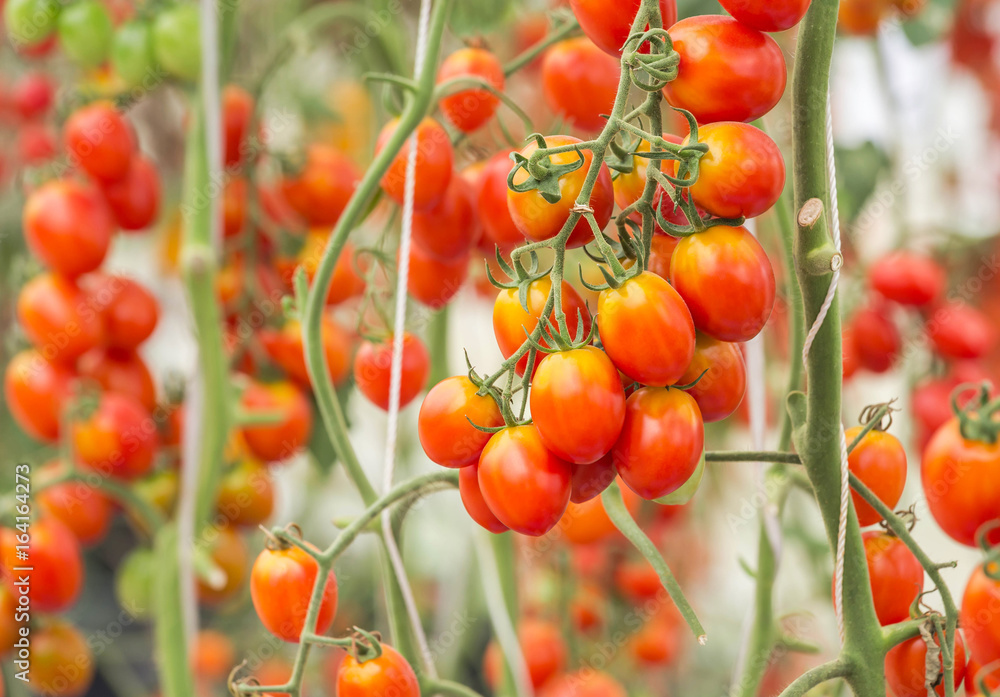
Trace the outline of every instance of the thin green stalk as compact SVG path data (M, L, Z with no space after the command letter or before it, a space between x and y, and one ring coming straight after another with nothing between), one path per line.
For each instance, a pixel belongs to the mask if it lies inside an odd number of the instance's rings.
M504 66L504 73L507 78L534 60L552 45L575 34L579 29L579 25L575 18L568 21L550 33L541 41L527 49L513 59Z
M449 307L445 306L431 317L428 334L428 347L431 357L431 369L428 389L450 376L448 343L449 327Z
M796 453L767 451L706 451L705 456L706 462L745 462L749 463L768 462L772 463L801 464L801 460Z
M803 697L812 689L828 681L848 675L848 667L840 659L819 666L805 673L796 680L782 693L780 697ZM884 685L881 695L885 695Z
M474 690L458 683L452 681L439 679L433 680L424 678L421 682L421 691L425 694L452 697L483 697Z

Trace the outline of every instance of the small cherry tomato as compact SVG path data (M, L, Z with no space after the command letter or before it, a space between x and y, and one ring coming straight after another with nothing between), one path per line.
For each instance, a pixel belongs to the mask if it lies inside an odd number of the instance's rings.
M73 111L64 127L64 136L67 151L86 172L100 181L118 181L127 175L132 161L135 145L132 132L126 120L109 102L98 102Z
M445 261L439 261L414 240L410 248L410 265L407 283L407 291L411 296L430 309L439 310L448 304L461 289L467 279L471 260L470 253Z
M556 678L548 684L543 692L541 697L627 697L627 692L620 682L608 674L591 668L587 668L573 673L569 673Z
M105 341L109 347L125 350L134 350L148 338L154 331L159 318L159 306L156 299L145 286L125 276L100 274L86 277L82 283L89 295L88 304L102 314L105 328Z
M282 192L291 208L311 226L330 227L336 224L360 181L361 174L358 168L349 157L333 147L320 144L313 144L308 147L306 164L296 176L285 180L282 185Z
M990 318L980 310L960 302L947 306L943 306L931 313L926 322L925 329L934 351L945 358L958 359L976 359L988 354L996 344L996 332Z
M132 397L151 413L156 409L156 388L151 374L144 360L136 353L120 349L106 348L97 348L83 355L79 360L78 369L81 376L93 380L99 384L104 391L126 394Z
M871 286L887 299L905 306L922 307L936 300L944 290L946 279L945 273L941 266L931 258L918 253L901 250L886 255L877 260L871 267L868 274Z
M651 248L650 253L646 261L646 270L669 281L670 275L670 268L673 254L679 242L678 239L665 234L654 234L651 243Z
M563 40L547 50L542 63L541 76L541 88L546 101L551 110L579 129L590 132L599 131L607 122L605 118L613 109L617 93L621 68L618 60L609 56L585 36Z
M508 190L507 182L508 176L514 165L510 158L511 150L503 150L489 159L482 170L476 203L478 215L483 228L485 242L489 242L491 250L494 245L505 247L521 243L524 239L524 235L514 221L507 202Z
M133 397L123 393L107 392L102 394L94 411L87 416L79 418L72 424L71 431L74 450L81 465L102 475L130 480L145 474L152 468L154 457L158 447L158 430L149 412Z
M266 462L282 461L297 453L308 441L312 431L313 416L309 402L300 389L290 382L282 381L269 383L251 383L244 391L241 398L242 407L249 412L278 412L282 418L277 423L242 427L242 433L253 455Z
M53 618L49 623L31 632L31 664L30 681L32 687L42 687L41 693L58 697L80 697L88 691L94 676L95 664L90 641L74 626L62 619Z
M94 186L67 179L46 182L28 196L23 213L24 236L29 248L48 267L71 279L100 267L107 252L114 229L112 215L103 198Z
M113 35L113 27L111 18L105 5L98 0L81 0L62 8L57 21L57 31L60 45L64 53L79 66L86 68L97 68L106 60Z
M445 467L460 468L476 464L491 435L474 427L496 428L503 425L504 421L496 401L490 395L480 397L477 393L479 388L465 375L448 377L436 385L428 392L421 405L418 418L418 436L425 453L434 462Z
M786 30L798 24L804 16L809 7L810 0L720 0L720 4L737 20L747 26L762 32L778 32Z
M336 694L340 697L420 697L421 692L419 682L412 668L403 656L388 644L381 643L382 655L360 664L355 657L349 654L344 659L337 675Z
M872 592L877 616L881 625L886 626L909 619L911 605L923 591L924 583L924 569L906 545L898 538L893 535L879 531L870 531L863 534L863 540Z
M265 522L273 513L275 496L273 479L267 466L247 457L233 465L223 476L219 486L217 509L228 520L235 525L246 527L255 527Z
M232 599L243 589L246 578L249 559L246 544L240 534L231 527L216 528L216 532L212 539L206 539L204 543L213 562L223 572L224 578L220 586L213 586L201 579L197 579L197 591L199 602L209 606L218 606Z
M898 356L901 348L901 340L898 330L883 308L877 307L865 307L855 312L848 322L848 327L851 331L853 346L861 367L876 373L884 373L890 369Z
M153 54L152 26L148 21L134 20L123 24L116 29L110 48L110 60L115 72L128 88L141 88L144 82L154 77L157 68Z
M992 670L988 671L982 668L973 656L968 663L966 673L965 686L964 686L966 697L986 697L986 695L995 695L1000 688L1000 669Z
M359 274L355 264L354 246L346 242L339 256L331 278L327 299L327 305L337 305L362 294L365 289L365 281ZM304 244L297 257L298 263L304 268L311 283L318 268L329 237L329 231L310 231L307 235Z
M616 473L610 453L592 463L584 465L576 465L573 469L571 503L583 503L600 495L615 480Z
M655 615L631 636L628 645L629 650L640 665L652 667L662 667L671 665L676 661L680 648L677 622L670 616L665 616L662 612Z
M144 230L155 222L159 213L161 184L157 170L151 162L139 154L132 158L130 168L122 179L102 185L102 190L109 207L120 228L126 231Z
M490 51L480 48L463 48L454 52L443 61L437 76L438 85L453 79L478 78L501 93L504 89L505 79L503 68L496 56ZM440 107L446 118L459 130L468 133L475 131L492 118L501 100L489 91L482 88L469 88L453 92L440 100Z
M328 572L315 626L306 628L305 624L311 596L319 569L317 561L305 551L294 546L284 548L264 549L257 558L251 571L250 588L254 608L265 627L274 635L288 642L298 643L304 629L323 635L333 622L337 606L337 581L332 571Z
M686 385L698 381L694 386L684 389L695 399L705 423L720 421L732 415L742 402L747 383L746 368L742 352L738 345L721 341L700 333L697 338L694 356L686 371L678 380L679 384Z
M87 305L85 292L79 288L76 282L54 273L45 273L35 277L22 287L17 302L17 314L21 325L29 339L44 355L49 356L54 360L70 364L84 353L96 347L104 339L104 327L101 316Z
M191 650L190 663L194 674L197 678L213 682L222 680L227 677L236 661L235 649L231 640L221 632L209 629L203 629L198 632Z
M114 502L101 490L81 481L75 481L48 486L38 495L38 505L45 514L56 518L66 526L83 546L93 546L105 537L116 509ZM58 462L49 462L39 472L40 477L54 477L60 473L61 467Z
M891 434L877 430L871 430L861 441L849 455L849 469L891 510L899 501L905 486L907 467L905 450L897 438ZM856 492L851 492L860 525L864 527L878 523L883 520L882 516ZM847 443L852 443L862 429L859 425L848 429L845 433Z
M224 164L228 169L242 165L247 155L245 151L248 147L247 140L252 122L255 105L252 95L244 89L234 84L229 84L223 89L222 96L224 151Z
M25 536L16 529L0 527L0 560L8 582L14 581L14 576L25 576L29 581L27 589L31 611L51 613L63 611L73 606L78 598L83 584L84 569L80 544L69 528L54 516L44 516L32 521L30 528L30 569L13 572L14 567L25 568L25 561L18 556L17 546L27 544Z
M367 399L384 411L388 411L390 404L390 388L393 347L393 337L389 336L383 342L363 341L355 357L354 376L358 388ZM413 334L405 333L403 340L401 371L401 387L399 401L400 410L409 404L426 386L430 370L430 356L422 340Z
M556 528L569 543L576 545L587 545L599 542L618 534L618 530L605 509L601 498L596 497L581 503L575 503L571 501ZM626 487L622 487L622 494L628 510L634 514L639 508L642 499Z
M417 152L416 157L414 199L414 211L425 211L437 204L446 192L452 176L454 154L450 139L444 128L431 118L426 118L415 128ZM407 164L410 154L411 139L407 138L380 182L383 191L398 204L403 205ZM398 118L387 124L379 134L376 144L376 153L380 152L388 143L398 126Z
M491 511L484 498L478 480L478 464L462 467L459 473L459 490L462 503L470 517L483 528L495 534L506 532L509 528L500 521Z
M245 178L241 176L235 176L228 179L224 185L221 209L223 234L225 239L229 239L238 236L245 228L247 216L248 198L248 186Z
M478 242L480 234L479 224L472 198L473 188L462 176L453 176L446 193L439 203L429 210L414 214L412 229L413 242L417 245L428 255L442 262L468 257L469 252Z
M621 172L613 181L615 201L620 208L624 209L636 202L642 197L647 181L647 168L654 161L639 155L634 155L632 159L633 170L628 173ZM651 144L642 138L635 150L639 153L646 153L651 152ZM682 138L673 134L665 133L661 136L670 143L679 144L683 142ZM660 196L663 192L663 188L657 184L657 193L654 202L654 207L658 203ZM667 172L669 168L663 164L665 160L653 166L659 166L662 171ZM634 215L635 222L641 222L641 216Z
M75 373L63 364L49 361L39 351L32 349L17 353L7 365L4 378L4 398L14 420L25 433L39 441L56 442L60 435L63 409L71 397Z
M527 665L529 679L534 689L538 690L563 671L566 664L568 651L561 633L555 625L546 621L534 619L526 619L518 622L518 637L522 652ZM483 669L487 684L496 689L500 685L503 666L503 658L499 646L495 641L491 641L486 650Z
M570 0L570 5L584 32L594 43L611 56L618 58L631 32L632 27L641 5L641 0L619 0L613 3L606 0ZM662 27L669 28L676 22L677 16L676 0L660 0L659 4Z
M868 36L876 34L881 19L889 14L892 4L892 0L842 0L839 5L838 16L838 28L846 34Z
M41 72L30 72L22 75L12 86L8 95L11 105L20 117L30 121L44 116L49 110L54 102L55 90L52 82L46 74Z
M929 691L926 686L927 645L921 636L917 636L898 645L889 650L885 658L885 670L887 683L895 697L926 697ZM961 633L956 633L954 647L954 686L957 691L962 684L966 669L966 652ZM942 673L934 687L934 692L941 697L945 694L944 681ZM943 658L939 656L938 665L943 670ZM935 643L940 645L940 641L935 633Z
M201 71L200 15L198 6L190 3L178 3L161 10L156 14L152 32L152 47L156 62L170 75L186 81L195 81Z
M270 359L282 369L289 378L305 389L311 385L306 365L301 324L298 320L287 320L280 330L268 328L260 330L259 336L262 346ZM333 385L341 385L350 374L353 339L349 332L332 316L324 315L321 321L321 335L324 354Z
M17 136L17 146L18 154L21 164L26 167L40 164L48 161L56 155L56 139L49 127L43 124L28 123L22 126Z
M981 564L975 569L966 587L961 606L960 625L967 641L972 658L981 665L986 666L1000 660L1000 625L997 621L997 613L1000 608L1000 581L988 576L986 566ZM1000 570L995 563L989 568L994 575ZM1000 684L1000 673L996 677Z

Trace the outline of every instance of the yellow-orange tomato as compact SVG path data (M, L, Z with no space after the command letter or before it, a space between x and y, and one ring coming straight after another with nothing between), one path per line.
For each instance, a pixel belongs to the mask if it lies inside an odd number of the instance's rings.
M845 33L855 35L870 36L876 33L881 19L887 15L892 5L892 0L842 0L839 5L838 18L838 28Z
M418 436L425 453L433 462L446 467L458 468L476 464L491 435L474 427L494 428L503 425L504 421L496 401L490 396L478 396L478 387L466 376L460 375L447 378L436 385L429 391L421 406L418 418Z
M361 173L351 159L333 147L314 143L309 147L305 167L293 178L286 179L282 185L282 191L290 207L311 226L332 226L336 223L351 197L360 179Z
M871 430L861 441L849 455L849 468L883 503L891 509L898 503L905 487L907 464L905 450L899 440L891 434L877 430ZM862 527L876 524L884 518L857 493L852 491L852 496L859 523ZM848 444L852 443L862 429L857 425L844 432Z
M604 540L616 534L617 529L604 508L602 498L596 497L582 503L575 503L571 501L557 526L558 529L571 544L586 545ZM625 486L621 486L621 490L626 506L633 514L638 510L641 500L637 495Z
M250 458L246 458L229 469L225 474L220 484L217 505L218 511L236 526L255 527L263 523L270 517L274 507L274 484L268 467Z
M288 320L281 329L264 328L259 333L260 341L269 358L283 370L289 378L304 388L308 388L311 384L306 366L301 325L298 320ZM321 326L321 335L324 354L332 382L336 385L342 384L349 374L353 344L352 335L332 317L324 315Z
M333 622L337 605L337 581L332 571L328 572L321 599L315 627L305 627L309 605L319 568L317 561L303 549L292 547L263 550L254 563L250 579L250 589L254 608L265 627L274 635L286 641L298 643L303 630L314 631L318 634L324 634Z
M327 296L327 305L335 305L362 294L365 288L365 283L355 267L354 246L348 242L344 246L338 259L330 281L330 286ZM297 257L297 263L303 267L311 284L321 261L329 236L329 231L317 230L310 230ZM292 264L284 275L284 279L290 286L296 265Z
M279 412L281 417L277 423L243 427L242 432L247 444L255 456L266 462L274 462L284 460L295 454L308 441L312 428L312 412L309 402L298 387L289 382L253 383L244 390L241 400L243 408L250 412Z
M62 619L52 619L47 625L33 631L31 637L31 669L29 678L32 688L42 694L58 697L78 697L86 693L92 681L95 667L88 639L75 627Z
M199 678L211 681L218 681L224 679L229 673L235 663L235 650L232 642L226 635L221 632L209 629L204 629L199 632L192 647L190 660L194 674Z
M543 93L549 106L554 112L582 130L591 132L600 130L606 123L606 117L613 109L620 77L620 64L618 60L609 56L585 36L562 40L547 50L542 63L541 80Z
M698 382L686 390L697 402L705 422L713 422L722 420L734 413L742 401L746 388L747 377L743 355L738 345L718 340L703 334L698 334L694 358L684 374L678 382L683 385Z

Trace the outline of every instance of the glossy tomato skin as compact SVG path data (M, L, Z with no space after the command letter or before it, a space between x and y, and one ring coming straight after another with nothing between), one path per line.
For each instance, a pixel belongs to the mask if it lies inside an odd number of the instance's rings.
M150 413L133 397L123 393L107 392L102 394L95 410L88 416L73 423L71 431L76 455L81 465L105 476L111 476L130 481L145 474L152 468L154 457L158 447L158 431Z
M576 465L573 469L571 503L584 503L600 495L615 480L616 472L610 452L609 453L592 463L584 465Z
M953 418L938 429L924 451L921 467L921 479L931 513L942 529L951 537L962 544L976 547L976 532L985 524L1000 520L1000 444L989 444L963 438L957 419ZM1000 542L1000 535L995 532L989 536L992 542Z
M690 111L700 124L730 121L747 123L763 116L777 104L784 92L787 78L787 71L781 49L771 37L732 18L719 15L700 15L681 20L668 29L674 49L680 56L677 78L667 84L663 91L668 102L674 107Z
M445 193L452 177L454 154L448 134L440 124L428 117L423 120L416 129L417 145L415 177L414 211L425 211L437 204ZM410 139L407 139L380 182L383 191L398 204L403 205L407 162L410 155ZM398 118L388 123L379 134L376 144L376 153L380 152L387 144L398 126Z
M350 654L344 658L339 670L336 683L338 697L420 697L420 687L415 673L404 657L388 644L381 643L382 655L378 658L360 663Z
M30 570L15 572L19 576L27 576L29 580L28 594L32 611L52 613L63 611L73 606L79 596L83 583L84 570L80 543L70 530L58 519L52 516L43 516L33 521L30 528L30 539L17 529L0 528L0 560L9 579L15 567L25 567L23 560L18 560L16 546L30 544Z
M997 614L1000 610L1000 582L987 576L985 564L976 567L966 587L961 606L960 623L969 646L969 650L973 660L984 667L1000 659L1000 625L997 621ZM998 571L997 564L993 564L990 569L995 575Z
M689 311L680 296L666 280L649 272L644 272L614 289L607 289L601 292L598 302L598 327L602 345L614 364L627 378L645 385L664 386L676 383L690 364L695 352L695 328ZM643 342L635 341L638 336L646 337Z
M39 441L54 442L58 440L61 429L63 407L70 401L76 375L69 367L45 359L39 351L32 349L17 353L7 365L4 378L4 399L15 421L24 432Z
M125 276L99 274L87 277L82 284L89 294L88 303L102 314L105 328L105 341L109 347L125 350L134 350L146 340L155 330L159 317L159 304L154 295L140 283Z
M105 348L97 348L83 355L78 362L78 369L81 376L95 381L105 391L121 393L131 396L152 414L156 407L156 388L151 374L144 360L136 353L119 349Z
M285 180L282 185L282 192L293 210L312 226L329 227L336 224L360 181L361 172L349 157L335 148L317 143L309 145L305 167L296 176Z
M360 391L370 401L384 411L389 410L391 369L393 348L393 337L388 337L382 342L363 341L357 353L354 364L354 377ZM430 356L422 340L408 332L403 339L401 385L399 405L401 409L407 405L422 392L428 380L430 369Z
M39 508L47 515L56 518L66 526L83 546L93 546L105 537L115 512L115 503L99 489L83 482L68 482L46 487L37 497ZM58 462L52 462L45 465L40 472L41 476L56 476L62 471Z
M305 628L306 617L319 566L315 559L302 549L293 546L285 549L265 549L258 556L251 571L250 588L253 605L264 626L274 635L288 642L299 643L300 636ZM329 629L336 613L337 603L337 581L331 570L326 579L315 628L310 627L309 631L322 635Z
M290 379L303 388L309 388L311 384L306 364L301 323L297 320L289 320L279 329L264 328L260 331L259 336L262 346L270 359L282 369ZM324 315L321 322L321 334L324 355L333 385L341 385L350 374L353 339L349 331L330 315Z
M910 607L923 590L924 584L924 569L913 554L899 538L881 531L870 531L863 534L863 541L876 613L880 623L884 626L910 619Z
M70 279L98 268L104 260L114 229L112 216L103 198L94 186L69 179L49 181L31 193L26 201L23 214L24 235L29 248L45 265Z
M265 462L274 462L287 459L300 450L308 441L312 431L313 418L310 403L300 389L290 382L282 381L269 383L251 383L244 391L241 398L242 407L251 413L255 411L279 411L285 415L279 423L243 427L242 432L248 446L254 455Z
M536 619L527 619L518 623L518 639L527 664L528 676L534 689L538 690L564 670L566 664L568 651L564 640L558 628L550 622ZM488 645L484 660L483 671L488 685L499 688L503 666L503 658L498 644L494 640Z
M620 434L625 415L625 395L617 369L605 353L592 345L551 354L542 358L532 380L530 403L532 419L545 446L558 457L574 464L590 464L597 461L610 451Z
M34 631L31 636L32 647L31 684L39 686L47 686L55 692L44 692L59 697L80 697L86 693L93 679L95 664L88 640L76 627L61 619L53 619L49 624Z
M928 691L925 686L926 680L926 668L927 646L922 637L918 636L904 642L889 650L885 658L885 670L887 683L895 697L926 697ZM961 687L966 671L966 651L961 633L956 633L954 648L954 686L956 691ZM943 676L933 690L940 697L945 695ZM943 665L942 658L938 657L939 666ZM941 643L935 633L935 643Z
M465 178L460 176L453 176L448 189L441 201L431 209L414 214L412 232L414 244L419 245L424 252L438 261L444 262L468 257L470 250L478 243L481 232L473 201L473 188Z
M434 463L451 468L462 468L476 464L491 435L477 429L473 425L489 428L500 427L505 423L496 401L490 396L479 396L477 386L464 374L447 378L433 387L422 402L418 417L418 436L425 453Z
M631 32L632 25L641 5L641 0L626 0L610 3L605 0L570 0L570 5L584 32L594 43L611 56L619 58L623 47ZM676 0L659 0L662 27L671 27L677 20Z
M434 310L439 310L448 304L461 289L467 280L471 259L470 252L447 261L440 261L426 251L420 244L413 242L410 248L410 265L407 286L408 293L422 304Z
M732 122L718 122L699 128L699 141L709 146L709 152L700 159L698 179L689 191L695 205L720 218L757 217L771 208L779 199L785 184L785 167L782 154L773 140L762 131L748 124Z
M274 483L267 466L248 457L233 465L224 475L220 483L217 504L218 511L235 525L246 527L256 527L269 519L273 511L275 498Z
M459 472L459 490L462 503L470 517L483 528L495 534L506 532L509 528L499 520L486 503L479 485L478 476L478 463L462 468Z
M126 231L137 231L146 229L156 221L159 211L161 186L157 168L146 158L136 154L132 159L129 169L121 179L103 184L102 189L106 201L119 227Z
M892 510L899 501L905 486L907 467L905 450L899 440L891 434L877 430L871 430L861 441L849 455L849 469L887 506ZM858 493L852 491L852 497L860 525L864 527L878 523L883 519ZM859 425L848 429L845 433L847 444L852 443L862 429Z
M876 373L884 373L890 369L898 356L901 348L901 340L898 330L883 308L877 307L865 307L855 312L847 323L852 335L853 346L859 363L863 368Z
M511 150L503 150L489 159L482 170L476 201L477 212L483 226L484 242L490 243L490 248L496 245L504 247L521 243L525 238L513 219L507 203L508 188L507 183L508 176L514 165L510 158Z
M674 492L694 474L704 449L704 425L697 404L691 396L681 390L655 387L644 387L633 393L627 400L625 422L619 439L612 451L613 460L621 479L636 493L646 500L654 500Z
M108 182L120 180L126 176L130 167L135 145L132 132L127 122L109 102L98 102L75 110L64 126L65 143L67 151L87 173L99 180Z
M583 151L583 165L578 169L559 178L560 201L551 205L537 190L518 192L508 189L507 200L511 219L525 238L536 241L546 240L557 236L569 217L583 186L593 155L590 151ZM603 229L609 221L614 207L614 194L610 171L602 162L590 201L598 227ZM568 247L581 247L593 239L593 233L586 219L582 216L573 229L567 242ZM544 138L546 147L553 148L582 142L573 136L555 135ZM567 165L580 161L576 150L551 155L549 159L555 165ZM529 177L528 172L522 166L513 177L513 185L522 185ZM538 149L538 142L532 141L519 152L527 158Z
M470 133L478 129L491 119L500 103L500 99L486 89L469 88L457 91L441 99L440 107L446 118L457 128L466 133ZM494 53L484 49L467 47L454 52L443 61L438 73L437 80L438 84L454 79L471 77L481 79L498 91L503 92L505 80L503 68Z
M572 471L571 465L550 452L545 446L535 425L509 427L493 435L481 455L478 474L480 489L489 508L504 525L521 534L537 537L543 535L555 526L564 513L570 498Z
M720 4L739 22L747 26L762 32L777 32L784 31L798 24L804 16L810 5L810 0L720 0Z
M944 357L954 359L977 359L987 354L996 344L996 332L990 319L981 310L959 302L938 309L930 315L925 326L928 337L935 352Z
M697 337L694 356L690 365L677 382L682 385L698 382L693 386L684 390L695 399L705 423L720 421L732 415L742 402L746 389L747 380L745 363L742 352L737 344L721 341L700 333Z
M941 266L930 257L910 251L902 250L883 256L872 265L868 273L870 283L873 288L886 298L901 305L916 307L923 307L936 300L944 290L946 279L945 273Z
M620 77L620 65L618 60L609 56L585 36L564 40L554 45L545 53L541 71L542 92L550 109L583 131L592 132L599 131L607 121L602 115L608 116L613 109Z
M23 286L18 297L17 308L18 319L30 341L46 355L55 360L70 364L84 353L96 347L104 339L104 327L101 315L88 306L85 292L75 282L55 273L46 273L35 276Z

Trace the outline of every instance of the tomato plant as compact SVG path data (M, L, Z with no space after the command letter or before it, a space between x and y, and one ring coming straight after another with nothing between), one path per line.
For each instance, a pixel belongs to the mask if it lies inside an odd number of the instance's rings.
M437 76L438 84L454 79L471 78L481 80L498 92L503 92L505 80L503 68L496 56L487 50L471 47L455 51L443 61ZM490 120L498 107L500 100L491 91L481 88L459 90L441 99L440 106L447 119L460 130L467 133L477 130Z
M928 646L921 637L914 637L893 648L887 653L885 661L886 679L891 690L899 697L922 697L929 693L926 687L927 677L926 673ZM960 687L965 676L966 658L964 643L959 633L955 639L954 674L954 686L956 690ZM944 680L940 677L932 683L935 693L940 696L945 694ZM939 657L937 665L941 666L943 659ZM935 643L940 644L939 640L935 638Z
M604 51L615 57L619 56L631 30L631 19L637 14L641 4L639 0L627 0L616 5L599 0L570 0L570 5L583 30L590 39ZM675 0L658 0L661 23L663 27L671 27L677 20L677 9Z
M318 562L304 550L294 546L280 547L274 549L264 549L257 558L250 573L250 590L254 607L264 626L274 635L286 641L297 642L305 627L306 617L313 585L318 573ZM319 634L325 633L331 624L336 613L337 603L337 581L330 571L325 583L315 627L309 629Z
M361 663L351 655L346 656L337 674L337 694L343 697L419 697L420 689L416 674L403 656L391 646L382 643L380 656Z

